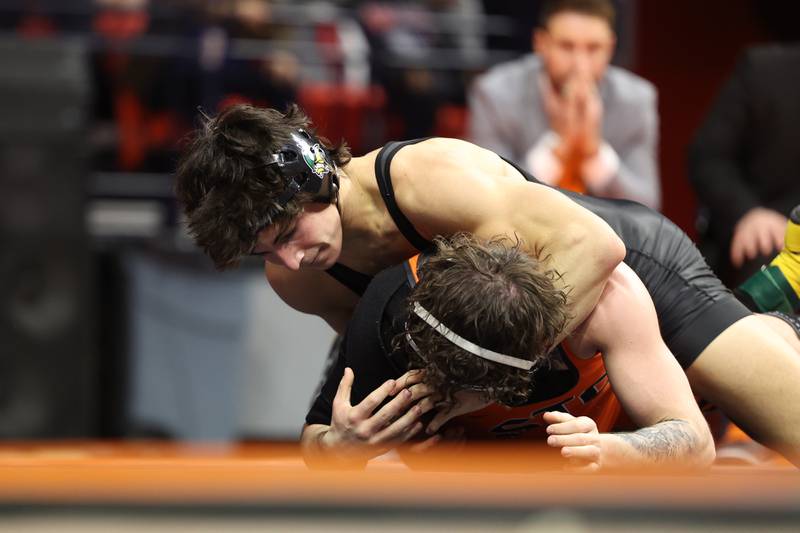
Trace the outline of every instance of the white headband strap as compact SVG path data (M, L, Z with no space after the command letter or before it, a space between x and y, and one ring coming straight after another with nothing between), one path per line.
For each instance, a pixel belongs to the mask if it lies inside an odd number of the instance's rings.
M534 362L527 360L498 353L479 346L460 336L448 328L440 322L428 311L417 302L414 302L413 310L415 314L448 340L457 346L477 356L487 360L517 368L529 370L533 367Z

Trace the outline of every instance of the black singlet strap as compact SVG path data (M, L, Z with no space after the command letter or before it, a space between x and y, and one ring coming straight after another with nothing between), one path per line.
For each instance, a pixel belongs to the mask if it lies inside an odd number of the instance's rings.
M376 158L375 167L376 179L384 202L391 217L405 238L415 247L421 251L428 249L433 244L420 235L400 209L395 199L389 170L391 161L398 150L407 145L427 140L423 138L406 141L395 141L387 143L380 151ZM325 271L333 278L360 296L362 296L373 277L357 271L339 263L337 263Z
M541 184L542 182L536 178L530 173L513 161L502 156L500 156L503 160L517 170L527 181Z
M397 151L405 146L426 140L426 138L404 141L395 141L387 143L380 151L375 162L375 173L380 192L389 213L398 228L406 239L421 252L430 247L432 243L421 235L401 211L396 201L390 174L390 167L391 161Z
M356 271L340 263L336 263L326 270L329 275L361 297L372 279L372 276Z

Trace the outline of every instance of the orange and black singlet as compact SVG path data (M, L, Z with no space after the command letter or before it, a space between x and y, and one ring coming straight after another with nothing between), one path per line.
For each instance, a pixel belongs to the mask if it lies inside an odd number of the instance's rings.
M544 440L547 435L544 431L546 425L541 416L548 411L565 411L577 417L588 416L595 421L600 432L607 432L612 430L621 412L621 405L613 392L600 352L587 359L578 358L565 343L561 343L551 355L553 361L552 368L535 375L532 392L541 387L548 392L544 394L531 394L528 401L514 407L492 404L478 411L454 418L451 423L463 427L465 439L474 440L486 440L516 438ZM407 261L407 275L411 276L415 283L419 283L418 268L421 255L418 254Z
M345 367L353 368L355 376L350 403L354 406L387 380L400 377L408 368L408 355L392 348L392 339L403 330L405 301L416 281L417 255L405 263L386 270L376 276L362 297L351 320L335 365L331 368L323 385L306 418L308 424L330 424L333 399ZM588 359L576 358L566 347L561 346L553 353L554 363L550 369L542 370L535 375L528 399L521 404L510 408L494 405L473 413L459 417L452 422L465 428L465 435L472 440L521 438L542 439L546 425L540 420L544 411L553 410L566 411L576 416L589 416L597 422L600 431L609 431L617 420L621 407L611 387L600 354Z

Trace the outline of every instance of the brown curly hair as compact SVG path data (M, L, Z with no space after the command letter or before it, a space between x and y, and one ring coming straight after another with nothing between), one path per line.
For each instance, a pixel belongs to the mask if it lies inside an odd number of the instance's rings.
M284 114L274 109L260 108L248 105L235 105L223 111L215 118L202 117L200 126L186 142L176 172L175 192L188 220L188 229L193 238L220 270L237 266L242 256L249 254L255 245L258 231L272 224L287 224L302 211L302 205L312 200L312 194L301 191L283 207L276 201L287 185L287 180L272 165L266 165L272 154L290 141L290 135L301 128L316 136L310 120L298 106L292 104ZM347 146L343 141L334 147L327 139L319 138L339 168L349 162L351 155Z
M548 0L541 6L538 23L538 27L546 28L550 21L555 15L566 12L574 12L594 17L600 18L607 22L610 28L614 29L616 21L616 11L613 3L609 0Z
M481 391L485 400L511 405L524 401L530 394L533 371L546 366L547 356L557 337L563 330L569 317L565 292L556 288L554 282L559 276L555 270L542 270L539 261L523 250L519 239L497 238L482 242L463 232L448 239L440 238L435 239L436 252L419 266L420 281L408 298L405 319L405 331L395 337L394 346L409 354L409 368L423 369L426 373L425 382L442 395L444 404L452 404L454 393L466 389ZM416 301L442 323L459 335L487 349L535 362L533 369L529 371L489 361L465 351L449 341L411 312Z

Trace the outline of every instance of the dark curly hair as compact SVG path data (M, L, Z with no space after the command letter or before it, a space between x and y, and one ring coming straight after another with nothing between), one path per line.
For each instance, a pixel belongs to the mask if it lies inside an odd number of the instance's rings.
M568 321L566 292L556 288L554 280L560 276L553 270L542 270L539 261L523 250L519 239L495 238L484 243L463 232L448 239L436 238L436 254L427 258L419 268L420 281L408 298L405 321L405 331L395 337L394 346L409 354L409 367L422 369L426 372L425 382L443 395L443 403L452 404L454 394L460 390L468 389L481 391L486 400L513 405L525 400L530 394L533 371L546 365L548 352ZM415 315L412 310L416 301L443 324L462 337L487 349L536 362L531 372L486 360L463 350L448 340Z
M200 126L186 142L176 172L175 192L188 220L188 229L193 238L220 270L237 266L242 256L249 254L255 245L259 229L274 224L287 224L302 211L302 205L312 200L312 194L301 191L283 207L276 201L288 182L274 167L265 165L273 154L290 141L290 135L301 127L316 137L310 120L298 106L292 104L284 114L276 110L237 104L227 109L214 118L202 117ZM336 166L344 166L352 156L343 140L335 147L325 138L318 139L329 150Z

